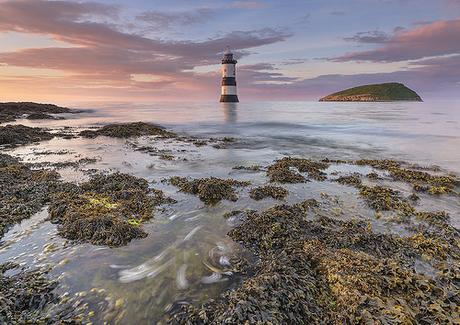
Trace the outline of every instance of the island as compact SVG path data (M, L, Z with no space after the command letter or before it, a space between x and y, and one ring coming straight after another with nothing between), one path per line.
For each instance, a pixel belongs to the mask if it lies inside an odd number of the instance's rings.
M420 102L424 100L414 91L400 83L383 83L379 84L364 85L340 91L324 97L319 100L322 102L334 101L341 102L375 102L398 101L416 101Z

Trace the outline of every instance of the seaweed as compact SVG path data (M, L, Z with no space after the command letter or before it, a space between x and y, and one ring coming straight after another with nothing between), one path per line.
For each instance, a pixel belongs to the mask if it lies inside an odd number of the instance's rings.
M365 186L361 186L359 193L365 200L370 207L377 211L381 211L396 210L401 212L405 214L413 214L415 210L406 199L403 198L400 192L393 189L387 187L377 186L371 187Z
M370 179L372 180L376 180L380 179L380 177L377 173L373 172L370 173L369 172L366 176Z
M28 102L8 102L6 103L0 103L0 123L14 121L19 118L26 114L30 116L35 114L42 115L48 113L48 114L71 113L78 113L78 111L62 107L57 106L52 104L43 104Z
M271 182L288 183L302 183L308 180L302 175L299 173L307 173L310 178L320 181L326 180L326 174L322 171L327 168L328 168L329 164L324 162L316 162L309 159L286 157L275 161L272 165L268 166L267 175Z
M40 321L40 315L45 305L52 302L56 302L57 298L52 292L58 284L54 281L50 281L44 276L45 272L40 270L26 271L21 271L13 275L8 276L4 274L10 270L17 269L19 265L12 263L0 264L0 323L8 324L15 323L35 323Z
M0 264L0 324L89 324L94 316L94 311L90 309L89 305L98 306L101 310L110 308L110 305L114 305L111 297L105 295L102 290L92 289L89 293L81 292L71 296L67 292L63 294L57 292L58 282L49 276L50 268L45 268L27 269L11 262L8 262L4 264ZM114 315L120 314L120 310L113 310Z
M163 127L147 123L141 122L136 122L132 123L110 124L96 130L85 130L80 132L79 135L86 138L95 138L99 136L104 136L118 138L124 138L146 136L158 136L162 138L173 138L177 136L175 133L165 130Z
M455 189L460 185L460 180L457 176L449 174L434 175L429 173L426 171L416 170L402 167L404 163L391 160L358 160L354 162L359 165L368 165L378 169L387 171L394 180L403 181L412 185L413 189L416 191L423 191L433 195L437 195L455 193ZM408 166L412 168L417 168L417 166Z
M359 175L360 174L352 174L354 175L342 176L334 180L343 185L349 185L357 187L360 187L362 183L361 179Z
M244 166L240 165L242 166L236 166L231 169L238 170L253 171L255 172L260 171L262 170L262 166L258 165Z
M51 194L59 188L59 176L56 172L43 170L33 170L12 156L0 153L0 239L9 228L9 227L21 221L30 217L41 209L45 204L49 202Z
M221 179L213 177L189 180L183 177L174 176L169 179L169 182L173 185L177 187L183 192L196 195L206 204L213 205L224 199L232 201L238 200L238 197L235 191L235 187L241 187L248 186L251 182L243 181L239 181L231 179Z
M311 220L312 207L317 205L316 201L309 199L302 210L303 202L292 206L280 205L259 213L248 214L242 223L230 231L228 235L257 255L258 259L248 272L239 271L246 274L244 281L234 290L225 292L217 299L199 306L186 306L169 316L169 322L175 324L257 323L328 324L381 323L455 323L459 316L458 307L459 302L458 267L439 266L440 274L437 278L415 272L415 261L425 253L440 257L449 256L458 260L443 243L418 235L407 237L374 233L367 221L342 221L321 217Z
M133 239L148 236L139 226L144 222L152 218L156 206L167 203L174 203L174 201L165 197L162 191L149 189L147 181L143 179L120 173L108 175L99 174L92 177L91 180L78 186L69 184L66 189L53 195L53 199L49 207L49 214L51 222L58 224L58 231L61 236L68 239L89 242L96 245L118 246L125 245Z
M224 219L229 219L238 216L245 217L247 214L256 213L256 210L248 209L244 210L235 210L228 212L226 212L223 216Z
M251 189L249 193L251 198L255 200L261 200L265 198L270 197L276 200L282 200L287 196L289 192L285 189L283 187L268 185L266 186L262 186L255 188Z
M12 146L21 145L47 140L54 138L54 135L40 128L29 127L22 125L8 125L4 126L0 126L0 145L7 145Z
M32 120L49 119L53 120L58 118L51 115L43 113L32 113L27 116L27 119Z

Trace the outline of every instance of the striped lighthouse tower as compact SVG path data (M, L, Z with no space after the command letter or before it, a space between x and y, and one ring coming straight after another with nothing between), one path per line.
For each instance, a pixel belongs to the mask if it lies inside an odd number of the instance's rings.
M237 94L236 77L236 65L237 61L233 58L233 54L227 47L227 49L222 60L222 74L221 93L220 102L239 102Z

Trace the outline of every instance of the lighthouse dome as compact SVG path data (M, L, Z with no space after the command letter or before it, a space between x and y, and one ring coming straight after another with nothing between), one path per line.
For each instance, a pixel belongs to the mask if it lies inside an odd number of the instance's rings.
M235 64L238 62L234 59L233 54L228 48L224 53L223 59L222 60L222 64Z

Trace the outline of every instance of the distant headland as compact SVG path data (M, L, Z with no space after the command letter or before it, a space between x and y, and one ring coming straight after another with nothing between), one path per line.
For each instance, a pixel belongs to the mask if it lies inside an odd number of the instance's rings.
M414 91L400 83L384 83L378 84L364 85L344 90L321 98L320 101L329 101L352 102L373 102L396 101L423 101L421 97Z

